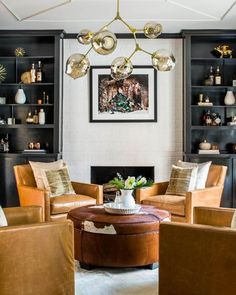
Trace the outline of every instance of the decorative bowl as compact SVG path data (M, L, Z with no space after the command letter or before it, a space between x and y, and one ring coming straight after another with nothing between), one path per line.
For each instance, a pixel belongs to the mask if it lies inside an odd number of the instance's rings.
M140 211L141 205L135 204L135 207L131 208L123 207L116 205L118 204L112 203L106 203L108 204L104 204L104 210L110 214L121 215L129 215L136 214Z

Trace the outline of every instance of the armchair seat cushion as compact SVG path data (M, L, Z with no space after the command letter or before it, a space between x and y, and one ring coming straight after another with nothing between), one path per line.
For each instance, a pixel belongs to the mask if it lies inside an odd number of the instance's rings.
M68 194L64 195L63 195L55 197L51 197L50 200L51 214L55 214L68 213L70 210L81 206L92 205L96 204L96 199L93 198L86 195L78 194L80 195L72 194L70 195Z
M172 214L180 216L185 216L185 196L169 195L155 195L157 196L146 197L142 202L142 204L155 206L160 209L163 209L168 211Z

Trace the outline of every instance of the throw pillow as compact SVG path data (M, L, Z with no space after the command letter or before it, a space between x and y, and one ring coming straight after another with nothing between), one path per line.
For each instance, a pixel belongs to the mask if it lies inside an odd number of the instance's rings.
M198 163L184 162L180 160L177 162L177 166L180 167L185 168L189 168L198 167L197 178L195 189L201 189L205 188L206 183L210 166L212 162L211 161L202 163Z
M64 168L65 164L63 161L64 160L58 160L58 161L46 163L47 162L35 162L29 161L29 163L33 171L33 172L37 186L37 188L41 189L45 189L45 186L43 180L42 174L42 170L52 170Z
M232 219L231 224L231 228L235 228L236 230L236 211L235 209Z
M44 170L42 174L43 176L43 181L46 189L50 192L50 196L55 197L53 196L58 196L66 194L75 194L69 176L68 172L67 167L64 167L64 168L56 170Z
M173 165L172 164L172 169L169 184L167 188L166 194L177 195L184 195L189 191L194 190L196 183L196 182L198 167L188 168L183 168Z
M1 206L0 207L0 227L5 226L9 225L8 224L5 214Z

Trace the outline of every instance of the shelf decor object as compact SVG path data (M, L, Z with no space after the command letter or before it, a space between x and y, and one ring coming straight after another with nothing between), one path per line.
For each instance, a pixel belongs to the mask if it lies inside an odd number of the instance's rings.
M228 90L225 96L224 101L225 105L234 105L235 103L235 97L233 93L233 91Z
M67 74L74 79L85 76L87 74L90 67L90 63L87 56L92 49L97 53L103 55L111 54L116 48L117 44L117 40L115 34L108 30L108 27L114 22L118 20L123 23L132 34L134 39L135 45L134 51L127 57L118 57L114 59L111 65L111 77L115 80L125 79L131 75L133 68L131 58L139 51L143 52L151 56L153 66L156 70L163 71L171 71L175 66L175 59L172 53L171 53L165 49L160 49L152 53L145 50L138 44L136 33L140 31L144 32L146 37L152 39L156 38L162 33L162 25L153 21L146 23L143 29L137 29L125 21L121 16L119 6L120 0L117 0L117 8L115 17L96 32L92 32L84 29L79 32L77 39L80 44L86 45L91 44L90 48L86 54L74 53L68 59L66 65L66 74Z
M25 56L26 52L24 48L20 47L17 47L14 52L16 57L21 57Z
M1 63L0 66L0 83L4 81L6 79L7 73L6 69Z
M15 98L16 105L17 104L24 104L26 101L26 97L24 91L21 87L22 86L20 86L16 93Z

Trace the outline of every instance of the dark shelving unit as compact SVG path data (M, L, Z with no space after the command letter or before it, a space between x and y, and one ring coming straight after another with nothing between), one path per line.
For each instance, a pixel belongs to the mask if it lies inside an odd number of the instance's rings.
M0 204L4 207L15 206L19 205L18 197L13 170L13 165L28 163L29 160L36 161L53 161L61 157L61 122L62 104L60 75L62 62L62 43L63 31L59 30L33 30L11 31L5 30L0 32L0 64L6 68L7 72L7 76L5 80L0 83L0 97L6 97L6 104L0 104L0 117L7 122L7 118L15 117L15 125L0 125L0 139L8 133L9 139L9 145L10 149L8 153L0 153ZM21 84L26 96L26 104L15 104L15 95L19 87L22 73L30 70L33 62L36 67L39 60L42 64L43 82L39 83ZM45 116L46 120L44 125L32 124L26 124L26 118L29 111L33 114L35 110L39 111L42 107L45 112ZM38 153L33 151L27 154L22 151L28 148L28 142L40 142L41 148L46 149L46 153ZM21 57L15 57L14 52L17 47L22 47L26 52L25 56ZM43 91L49 96L49 104L38 104L37 100L43 98Z
M230 207L236 207L236 155L232 151L232 145L236 143L236 126L227 126L228 118L236 114L236 104L230 106L224 104L224 98L228 90L232 90L236 96L236 87L232 87L232 81L236 74L236 30L187 30L183 31L184 45L184 138L184 156L185 160L193 162L200 162L211 161L216 164L220 164L228 166L227 174L221 206ZM204 86L204 80L209 70L210 66L214 67L219 66L222 74L222 85L218 86ZM202 116L208 110L220 114L222 121L222 126L203 126L202 121ZM220 150L220 154L198 154L199 143L206 139L208 142L218 144ZM215 47L222 44L228 44L233 50L233 58L217 58L213 56L212 51ZM208 96L213 104L212 106L198 106L199 93Z

